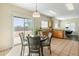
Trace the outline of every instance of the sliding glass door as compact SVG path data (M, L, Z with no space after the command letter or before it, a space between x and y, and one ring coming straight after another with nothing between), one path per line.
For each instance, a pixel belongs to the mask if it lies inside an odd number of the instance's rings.
M13 26L14 38L14 44L17 44L21 42L19 35L19 33L24 32L25 35L29 35L28 34L32 35L33 33L33 23L32 19L28 19L19 17L13 17Z

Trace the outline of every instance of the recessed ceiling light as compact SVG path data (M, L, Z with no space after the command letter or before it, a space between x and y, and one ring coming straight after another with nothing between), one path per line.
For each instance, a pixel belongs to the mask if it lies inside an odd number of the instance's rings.
M50 13L54 15L56 15L56 12L55 12L51 10L49 10Z
M64 20L66 19L62 17L58 17L56 19L60 20Z
M72 3L67 3L66 6L68 10L74 10L74 7Z

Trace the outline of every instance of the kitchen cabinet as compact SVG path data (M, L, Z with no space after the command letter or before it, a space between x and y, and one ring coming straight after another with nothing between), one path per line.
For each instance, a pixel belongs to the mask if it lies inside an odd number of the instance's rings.
M54 29L53 32L53 37L58 38L64 38L64 30L60 30Z

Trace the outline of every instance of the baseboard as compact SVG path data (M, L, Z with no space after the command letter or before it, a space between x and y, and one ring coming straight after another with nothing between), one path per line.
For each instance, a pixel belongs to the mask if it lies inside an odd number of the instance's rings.
M3 49L0 49L0 52L6 51L11 49L16 46L21 45L21 43L17 43L19 44L14 44L14 46L12 47L7 48Z
M0 49L0 52L6 51L12 49L12 47L11 47L4 49Z

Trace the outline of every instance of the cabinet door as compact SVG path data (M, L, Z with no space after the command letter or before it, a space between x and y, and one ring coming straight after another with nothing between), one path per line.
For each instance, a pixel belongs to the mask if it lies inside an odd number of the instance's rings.
M58 38L63 38L64 36L64 32L60 30L55 30L57 31L53 31L53 37Z
M58 31L58 38L63 38L64 36L64 32L62 31Z
M53 31L53 37L56 37L57 39L58 35L57 31Z

